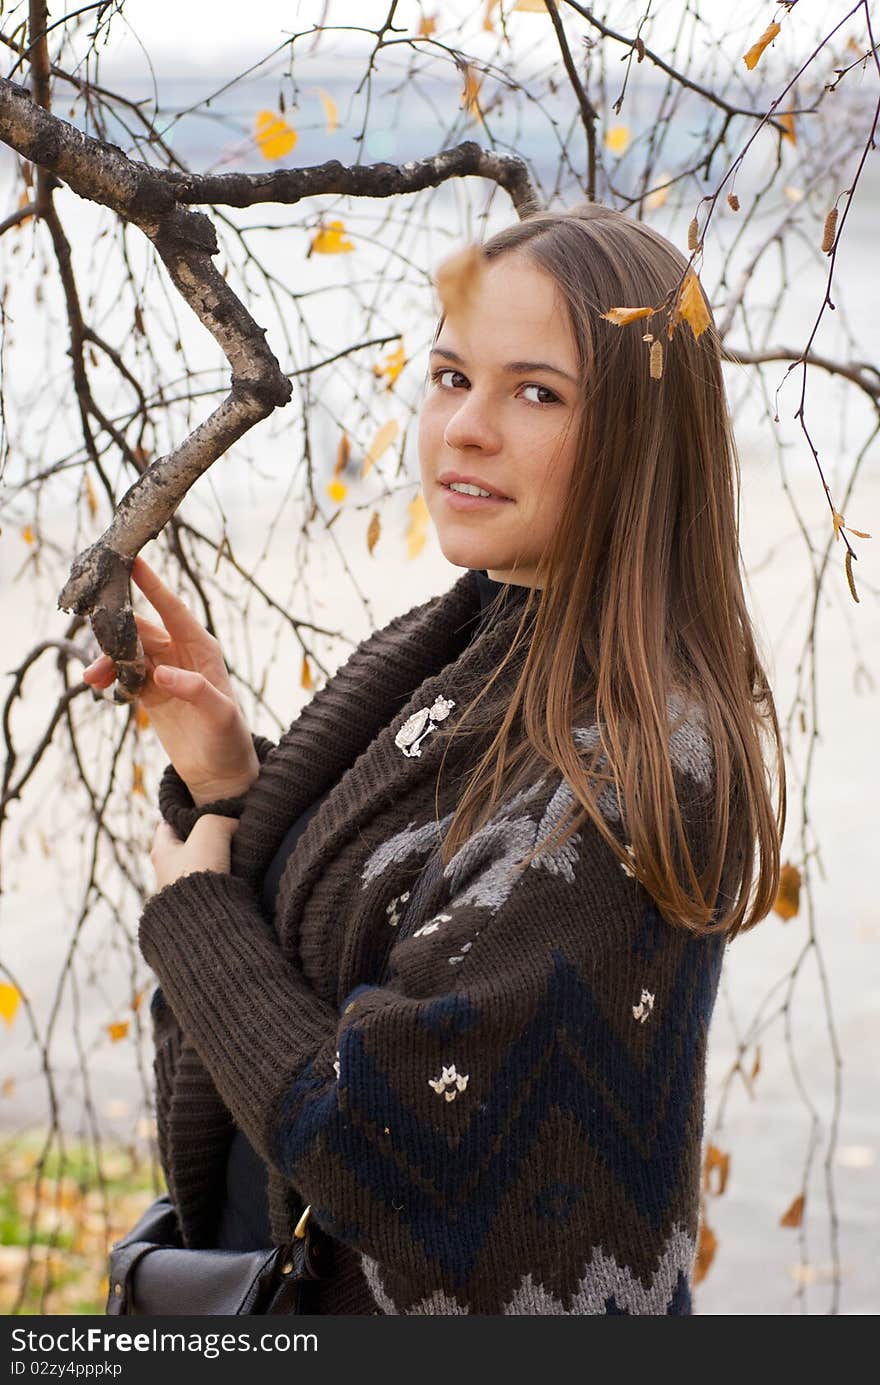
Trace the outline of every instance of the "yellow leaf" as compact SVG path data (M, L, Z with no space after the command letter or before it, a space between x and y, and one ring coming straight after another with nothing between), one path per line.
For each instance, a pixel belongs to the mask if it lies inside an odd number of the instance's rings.
M799 913L799 894L801 882L801 874L796 866L787 862L781 867L779 889L773 906L774 910L785 922Z
M470 114L482 121L483 115L478 98L481 85L481 80L473 69L472 65L468 63L465 67L464 74L464 88L461 101L463 108Z
M784 113L779 116L779 120L784 129L783 138L789 139L791 143L796 145L797 141L796 136L794 113L790 111Z
M98 510L98 504L96 495L88 472L84 472L84 487L90 514L93 519L96 517Z
M872 537L870 533L863 532L850 527L850 528L846 531L858 537L866 539L870 539Z
M718 1244L717 1237L702 1217L700 1222L692 1282L695 1286L704 1279L714 1259Z
M298 140L298 134L281 115L272 111L264 110L257 113L255 124L255 140L264 158L271 161L281 159L291 152Z
M535 13L547 13L547 8L544 0L516 0L512 10Z
M400 374L406 362L403 343L386 357L384 361L373 366L373 373L378 377L387 376L386 389L390 389Z
M301 686L307 690L311 690L314 686L314 681L309 663L308 656L304 653L303 658L301 674Z
M436 17L428 16L423 14L421 18L417 32L419 36L427 37L436 32L437 26Z
M120 1041L127 1036L129 1029L129 1020L124 1020L118 1022L106 1024L106 1029L112 1042L115 1043Z
M9 1098L14 1094L16 1087L15 1077L8 1076L3 1081L0 1092L4 1098Z
M145 994L145 989L142 988L133 995L131 1005L132 1010L136 1013L139 1011Z
M632 135L629 127L618 123L607 130L604 137L604 144L609 151L618 156L622 156L626 151L631 143Z
M663 185L670 183L673 175L667 172L663 172L656 175L656 186L645 198L645 209L654 210L664 205L668 199L671 187Z
M135 715L135 720L137 731L149 729L150 723L150 718L148 713L142 706L138 706Z
M35 537L33 529L31 525L27 524L22 531L22 537L26 544L33 545L35 541Z
M136 793L141 795L146 796L143 777L143 766L134 762L133 768L132 793Z
M768 46L780 32L781 27L779 23L774 21L766 29L757 42L750 47L743 57L744 62L749 70L753 70Z
M466 310L477 292L485 267L485 260L478 246L472 244L442 262L436 271L435 282L443 313L448 317Z
M362 478L366 476L375 464L397 437L399 430L399 425L396 419L389 419L381 427L375 436L365 456L362 472Z
M833 510L833 524L835 541L838 541L840 537L840 530L845 527L845 518L834 509Z
M779 1225L783 1227L788 1227L795 1228L800 1227L802 1223L805 1200L804 1194L799 1194L793 1201L780 1219Z
M709 1145L707 1149L704 1163L703 1184L704 1189L713 1191L716 1196L722 1195L725 1190L729 1174L730 1156L713 1145ZM710 1188L712 1173L717 1173L717 1185L714 1189Z
M483 27L484 31L494 32L493 13L501 0L487 0L484 13L483 22Z
M410 518L407 533L408 556L414 558L422 549L426 540L427 530L430 516L424 497L420 490L409 506Z
M335 478L327 484L327 494L337 503L341 503L345 498L347 494L348 488L345 483Z
M329 226L321 228L311 242L310 252L333 254L349 252L354 250L354 245L345 235L344 223L340 220L335 220L330 222Z
M695 338L699 338L702 333L710 324L709 312L696 274L691 271L686 276L679 300L678 309L678 315L686 320L691 327Z
M638 319L651 316L655 309L648 307L613 307L600 316L618 326L626 325Z
M318 93L323 106L327 123L327 133L330 134L334 133L338 127L338 113L337 106L332 96L323 89L319 89Z
M12 1026L22 998L21 994L17 987L9 983L4 982L0 984L0 1015L8 1029Z
M368 551L371 556L380 536L380 520L378 511L375 511L372 515L368 525L367 536L367 543Z

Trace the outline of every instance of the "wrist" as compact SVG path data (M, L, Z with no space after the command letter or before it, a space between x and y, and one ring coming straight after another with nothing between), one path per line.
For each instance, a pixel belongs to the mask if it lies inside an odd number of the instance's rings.
M237 779L203 786L188 786L194 806L198 807L221 800L243 797L259 775L257 770L251 775Z

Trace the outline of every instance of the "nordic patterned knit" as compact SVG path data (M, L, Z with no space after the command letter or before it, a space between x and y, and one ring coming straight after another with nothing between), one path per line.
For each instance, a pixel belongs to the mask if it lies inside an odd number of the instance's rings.
M219 1221L216 1246L223 1249L244 1250L272 1245L268 1208L267 1169L240 1129L235 1129L229 1150L226 1173L226 1195ZM288 830L266 873L260 892L260 900L266 917L274 920L278 888L282 875L308 823L328 794L334 790L332 786L297 818ZM523 587L508 586L489 578L487 571L476 569L476 576L480 606L471 625L470 640L491 621L493 613L489 608L500 595L507 604L512 600L524 600L527 591Z
M473 737L447 738L466 702L508 650L521 613L518 603L467 644L467 626L479 604L473 569L448 591L398 617L364 641L304 709L277 745L255 736L262 771L243 799L196 807L172 770L163 776L159 807L182 837L205 811L238 815L230 874L197 871L154 894L141 913L140 945L165 994L155 1013L157 1108L161 1157L187 1245L211 1245L222 1196L228 1143L237 1124L268 1165L273 1238L285 1241L304 1203L336 1244L336 1274L320 1291L319 1313L458 1314L688 1314L697 1228L706 1041L723 955L722 937L701 938L666 924L642 885L587 822L561 849L546 849L522 872L514 867L572 804L572 789L554 768L507 801L454 855L414 934L396 943L395 927L422 865L452 820L456 781L475 761ZM670 701L669 743L679 801L699 872L706 860L714 765L698 710ZM273 927L259 908L260 881L292 822L333 784L281 879ZM598 804L622 844L627 833L617 796L605 787ZM598 745L599 728L573 726L573 741L586 751ZM437 773L446 754L436 809Z

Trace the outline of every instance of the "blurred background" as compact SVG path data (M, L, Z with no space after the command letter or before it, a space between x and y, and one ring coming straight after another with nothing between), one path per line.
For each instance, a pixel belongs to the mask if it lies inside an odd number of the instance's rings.
M698 268L729 358L724 370L741 459L740 517L744 583L785 734L789 800L784 896L758 928L729 947L710 1040L703 1223L694 1311L713 1314L870 1313L878 1311L877 1085L880 918L872 885L880 603L874 552L878 525L880 385L876 256L880 176L868 153L880 92L869 6L742 4L734 12L701 0L557 6L569 59L598 114L590 135L544 0L492 3L259 0L235 12L204 3L126 2L52 7L49 41L53 114L153 167L204 174L422 160L468 139L522 161L543 204L564 207L588 195L647 220L684 250L695 215L704 247ZM87 624L56 609L73 558L105 530L120 499L143 468L177 444L228 392L230 368L138 229L60 185L51 198L71 256L67 275L46 219L33 214L35 170L0 143L0 626L4 635L2 796L0 800L0 1304L4 1312L102 1312L106 1250L157 1190L148 1006L152 981L135 945L140 905L154 886L148 854L164 757L145 716L93 695L79 675L99 650ZM489 179L468 177L391 198L310 195L292 205L206 206L221 245L216 263L260 325L294 388L292 402L248 433L197 482L171 525L144 553L202 619L210 612L252 729L277 739L312 693L370 630L452 584L460 573L441 556L419 490L415 426L437 306L431 276L444 256L516 219L509 194ZM31 82L26 4L0 12L2 76ZM774 19L781 25L751 67L743 59ZM836 243L822 250L828 212L837 206Z

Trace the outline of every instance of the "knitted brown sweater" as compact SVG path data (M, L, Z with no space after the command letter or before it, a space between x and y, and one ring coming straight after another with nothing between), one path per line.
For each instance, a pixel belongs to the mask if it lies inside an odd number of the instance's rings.
M165 997L155 1016L158 1125L162 1160L188 1245L211 1245L221 1198L232 1117L270 1167L270 1212L275 1240L285 1240L304 1202L336 1244L336 1275L321 1291L321 1313L464 1314L688 1313L697 1224L706 1037L722 961L723 939L699 938L665 924L645 890L588 824L560 849L542 852L522 873L513 868L573 801L570 787L554 770L506 803L453 857L416 933L395 945L395 927L420 868L451 819L456 777L473 763L474 740L449 743L436 818L436 777L450 726L508 649L521 612L517 604L468 644L463 630L478 607L475 573L468 570L449 591L398 617L362 643L275 745L256 737L262 772L243 800L195 807L172 769L163 778L159 806L183 837L204 811L240 814L229 875L203 871L181 878L149 899L142 914L139 940ZM679 796L698 866L704 858L712 790L712 753L697 713L671 720L670 748ZM335 784L300 840L280 883L274 928L258 907L260 880L292 820ZM616 797L604 790L599 805L623 842L625 834ZM575 728L576 744L592 747L596 726ZM377 985L388 957L389 980Z

